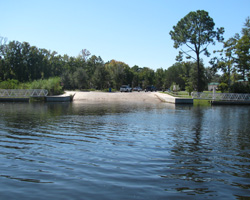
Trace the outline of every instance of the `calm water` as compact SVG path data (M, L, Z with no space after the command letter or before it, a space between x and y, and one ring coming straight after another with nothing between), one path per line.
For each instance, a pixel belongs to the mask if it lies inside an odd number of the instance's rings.
M76 103L0 103L0 199L120 199L149 199L250 199L250 106L225 106L207 107L179 106L163 103L156 104Z

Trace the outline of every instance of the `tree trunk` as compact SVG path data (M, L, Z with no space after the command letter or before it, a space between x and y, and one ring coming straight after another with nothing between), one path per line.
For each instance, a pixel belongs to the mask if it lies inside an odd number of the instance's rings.
M200 61L199 54L197 54L197 92L202 92L201 86L200 83L201 82L200 79L201 79L200 72Z
M231 90L231 67L229 63L228 68L228 89L230 93Z

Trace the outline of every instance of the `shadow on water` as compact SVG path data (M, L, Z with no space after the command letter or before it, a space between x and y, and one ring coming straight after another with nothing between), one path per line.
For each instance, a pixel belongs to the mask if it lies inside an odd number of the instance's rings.
M209 198L214 192L219 196L224 197L224 199L236 197L240 199L244 199L244 197L249 197L248 191L250 186L247 182L250 177L248 172L242 172L250 169L248 163L250 160L250 126L248 122L250 118L249 107L218 107L214 108L194 107L187 120L184 115L180 117L180 125L176 127L176 131L173 135L174 139L174 144L171 150L171 158L172 163L167 165L165 173L162 177L168 180L168 183L175 182L175 187L168 186L167 191L179 191L191 195L203 194ZM241 191L242 188L247 190ZM190 128L186 129L187 125Z

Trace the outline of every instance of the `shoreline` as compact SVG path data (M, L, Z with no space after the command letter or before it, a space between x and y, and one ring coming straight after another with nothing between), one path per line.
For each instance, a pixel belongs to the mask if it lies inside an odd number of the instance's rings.
M88 92L82 91L65 91L65 94L62 96L67 96L74 95L74 97L73 102L78 101L86 101L105 102L144 102L159 103L162 101L157 97L156 93L158 92L128 92L124 93L118 92L102 92L92 91Z

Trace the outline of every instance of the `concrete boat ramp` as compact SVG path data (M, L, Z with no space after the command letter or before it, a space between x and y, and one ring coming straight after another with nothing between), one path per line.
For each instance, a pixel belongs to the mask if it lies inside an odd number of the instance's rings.
M10 91L4 90L0 96L0 101L10 102L14 102L25 101L29 102L31 98L35 97L38 100L48 102L67 102L76 101L85 101L112 102L112 101L117 102L150 102L152 103L163 102L175 104L193 104L193 99L174 97L165 93L159 92L134 92L130 93L110 92L91 92L71 91L67 91L62 95L48 96L44 93L40 94L42 92L39 90L34 90L37 91L35 95L33 91L25 90L8 90Z
M174 97L170 95L163 93L157 92L155 95L162 101L167 103L180 104L193 104L193 99L191 98L184 98Z

